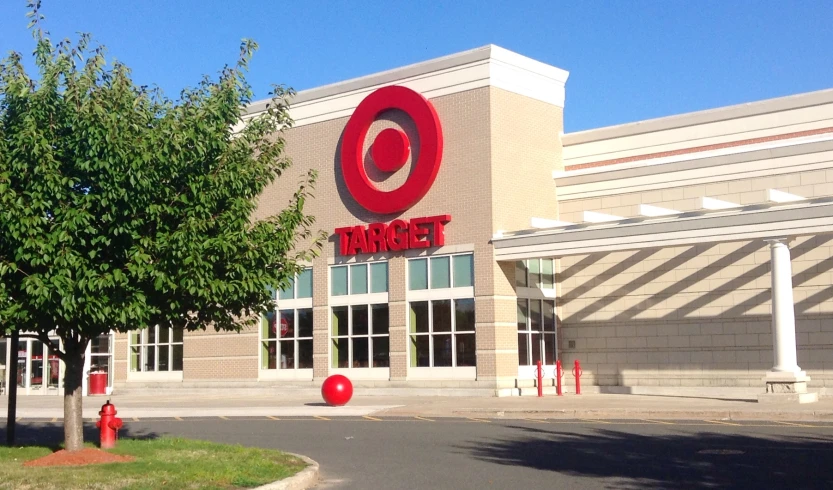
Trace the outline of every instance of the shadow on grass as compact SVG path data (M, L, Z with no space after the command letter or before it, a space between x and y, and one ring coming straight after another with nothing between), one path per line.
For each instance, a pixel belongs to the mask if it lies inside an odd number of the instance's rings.
M48 447L54 451L59 449L64 440L63 425L59 422L18 421L16 425L15 438L15 446L41 446ZM119 430L118 436L122 439L127 438L144 440L155 439L162 436L156 432L137 430L132 430L127 426ZM98 444L99 440L99 429L95 427L95 422L84 421L84 442ZM0 445L5 446L7 429L6 420L0 419Z
M773 488L833 488L833 440L830 436L812 435L805 437L768 437L755 435L746 430L744 434L731 434L710 432L645 435L613 430L597 430L587 433L509 426L510 429L526 432L522 438L471 441L456 448L480 460L502 465L522 466L571 476L604 479L593 486L622 489L663 489L668 488L691 489L720 488L768 489Z

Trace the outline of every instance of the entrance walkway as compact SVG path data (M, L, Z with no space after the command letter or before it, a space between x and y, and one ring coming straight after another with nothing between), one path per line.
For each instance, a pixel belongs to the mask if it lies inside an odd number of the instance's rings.
M299 393L290 392L268 396L236 396L227 394L193 395L115 395L108 398L116 406L119 416L126 419L186 417L304 416L323 417L355 416L468 417L499 418L631 419L803 420L833 420L833 397L823 397L815 404L761 405L753 398L710 398L695 396L594 394L536 397L379 396L355 396L346 407L326 407L318 395L306 390ZM26 419L60 419L62 415L62 397L19 397L17 416ZM94 419L108 397L86 397L83 402L85 419ZM0 417L6 417L7 397L0 397Z

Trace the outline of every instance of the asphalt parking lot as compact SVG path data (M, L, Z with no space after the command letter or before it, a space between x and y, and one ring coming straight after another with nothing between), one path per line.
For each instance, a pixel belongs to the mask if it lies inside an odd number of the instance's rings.
M127 419L123 436L148 437L170 435L280 449L310 456L321 464L322 481L318 488L374 488L397 489L432 488L564 488L574 489L635 488L833 488L833 422L742 421L732 420L616 420L512 419L473 417L370 417L220 417ZM21 420L17 428L21 444L61 440L61 423L50 420ZM89 423L86 437L95 441L95 428Z

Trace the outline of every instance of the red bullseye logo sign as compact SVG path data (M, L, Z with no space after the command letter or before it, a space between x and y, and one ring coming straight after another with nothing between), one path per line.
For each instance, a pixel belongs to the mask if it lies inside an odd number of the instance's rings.
M341 169L346 186L356 202L369 211L380 214L396 213L408 209L426 195L438 173L443 153L443 139L440 121L432 104L419 93L401 86L389 86L374 91L359 104L347 124L343 134L341 153ZM380 113L391 109L397 109L406 113L413 121L418 132L420 145L417 159L406 182L396 189L387 192L377 188L367 175L364 164L364 145L368 131ZM411 152L411 144L407 135L399 129L388 128L380 132L371 144L370 153L373 162L380 171L390 174L403 168Z

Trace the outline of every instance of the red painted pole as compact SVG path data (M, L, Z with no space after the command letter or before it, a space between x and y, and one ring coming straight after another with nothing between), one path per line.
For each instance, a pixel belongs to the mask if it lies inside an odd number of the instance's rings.
M579 360L577 359L574 364L573 373L575 377L576 383L576 394L579 395L581 394L580 376L581 378L582 373Z
M543 370L542 363L539 359L537 362L537 381L538 393L538 397L543 397Z
M563 395L562 388L562 381L563 371L561 361L557 359L556 364L556 389L558 397Z

